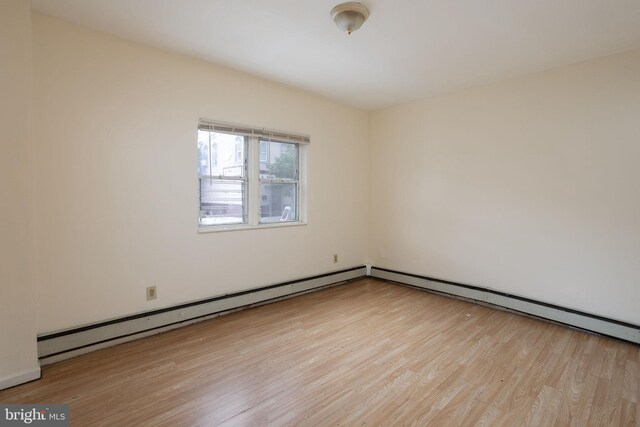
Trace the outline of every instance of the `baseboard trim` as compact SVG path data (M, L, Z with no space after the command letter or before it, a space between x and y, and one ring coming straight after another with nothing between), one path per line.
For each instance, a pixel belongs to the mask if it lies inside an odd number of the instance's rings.
M14 375L0 379L0 390L4 390L4 389L19 385L27 382L39 379L41 376L41 370L39 366L37 368L25 370L18 373Z
M429 277L372 266L371 271L371 277L408 285L428 290L489 304L563 324L572 327L638 344L640 344L640 326L544 302L485 288Z
M358 266L347 269L229 294L221 295L206 299L133 315L38 336L38 356L42 365L52 363L102 348L144 337L205 320L242 309L273 302L319 289L328 286L353 280L366 276L366 266Z

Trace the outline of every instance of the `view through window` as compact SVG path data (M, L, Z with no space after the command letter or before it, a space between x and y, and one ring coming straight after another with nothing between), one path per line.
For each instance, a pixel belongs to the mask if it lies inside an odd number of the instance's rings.
M251 129L237 129L226 127L221 132L214 125L199 125L198 136L199 219L199 226L253 226L300 221L301 187L301 158L302 144L286 140L287 134L280 140L271 136L253 135Z

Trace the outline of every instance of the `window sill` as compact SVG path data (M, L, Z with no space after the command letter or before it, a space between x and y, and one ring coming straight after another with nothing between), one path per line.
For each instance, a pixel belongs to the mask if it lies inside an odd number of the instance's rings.
M256 225L241 224L237 225L228 225L198 226L198 234L211 233L223 232L232 231L251 230L266 229L274 228L291 227L303 226L307 225L307 222L296 221L298 222L269 223L267 223Z

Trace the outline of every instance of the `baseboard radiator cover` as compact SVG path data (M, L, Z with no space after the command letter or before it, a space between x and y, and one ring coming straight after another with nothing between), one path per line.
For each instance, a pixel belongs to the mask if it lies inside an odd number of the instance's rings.
M219 296L119 318L38 336L38 356L42 365L52 363L99 349L177 328L241 309L276 301L366 276L367 268L363 265L329 273Z
M373 266L371 270L371 277L407 285L457 297L501 307L513 311L541 318L572 327L638 344L640 344L640 326L560 306L490 289L392 270Z

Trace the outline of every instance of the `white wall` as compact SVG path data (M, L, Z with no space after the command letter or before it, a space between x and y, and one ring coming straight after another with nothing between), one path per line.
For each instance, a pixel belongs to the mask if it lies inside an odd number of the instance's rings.
M368 114L325 99L228 69L121 40L41 15L33 14L33 36L35 105L36 229L38 240L37 268L39 309L38 332L43 333L244 289L340 269L362 264L367 255L368 160L367 156ZM308 226L197 234L197 125L199 117L308 134L312 137L308 163ZM150 303L145 300L145 286L158 285L158 299ZM333 253L340 255L340 263L333 264Z
M30 26L31 14L29 1L19 0L1 0L0 8L0 202L0 389L39 377L39 368L36 353L35 297L30 269L31 231L29 227L30 200L29 195L30 178L29 151L31 140L31 41Z
M377 111L371 115L370 256L373 265L491 288L638 324L640 322L640 54L638 50L479 88L466 90Z

